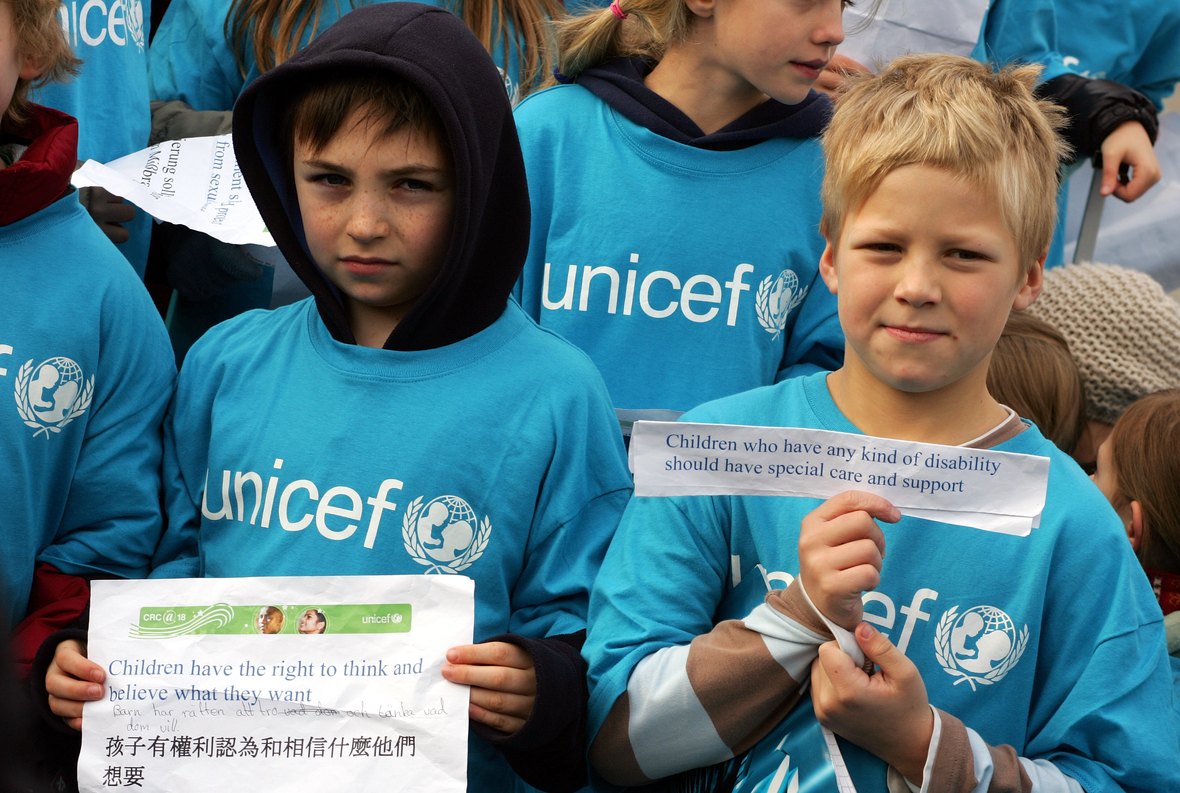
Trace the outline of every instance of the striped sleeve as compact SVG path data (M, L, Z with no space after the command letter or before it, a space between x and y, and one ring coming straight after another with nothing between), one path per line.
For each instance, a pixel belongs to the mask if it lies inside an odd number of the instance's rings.
M927 793L934 791L949 793L1085 793L1081 785L1050 762L1043 759L1032 760L1018 756L1011 745L991 746L954 716L934 708L935 724L922 786L915 785L890 768L889 793Z
M614 704L590 748L590 759L603 777L614 784L636 786L689 769L720 763L744 752L773 729L798 701L800 685L806 680L819 645L833 637L804 599L797 581L785 590L773 590L744 620L725 620L687 645L665 647L638 662L628 682L627 689Z

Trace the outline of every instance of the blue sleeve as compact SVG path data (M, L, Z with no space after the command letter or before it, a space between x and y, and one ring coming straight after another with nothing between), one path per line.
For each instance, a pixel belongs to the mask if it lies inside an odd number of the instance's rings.
M775 377L775 383L789 378L813 374L820 371L834 371L843 365L845 340L838 316L836 297L830 291L820 276L817 269L807 295L793 319L793 323L781 366Z
M687 645L713 628L715 612L724 594L730 563L725 521L714 512L723 500L707 498L642 497L630 500L593 591L588 636L582 652L589 665L590 707L588 717L588 743L593 741L616 700L626 689L630 675L639 661L666 646Z
M56 538L37 558L71 575L109 574L128 578L144 576L162 527L160 500L161 422L173 388L176 373L173 355L161 318L131 268L120 257L117 262L124 270L104 295L99 329L101 343L99 364L79 402L89 399L88 416L78 417L87 424L72 478L59 484L68 491Z
M225 39L224 23L230 4L214 0L214 8L193 8L200 0L174 0L168 8L157 30L149 51L149 93L152 100L181 100L196 110L231 110L245 83L236 60Z
M522 569L512 593L510 631L530 638L572 634L585 629L590 591L631 492L631 481L627 472L621 434L600 377L584 354L570 350L585 362L587 387L572 404L553 406L557 444L538 499Z
M1044 82L1069 72L1058 51L1056 13L1052 0L994 0L985 16L982 34L971 57L1000 68L1013 63L1039 63L1045 67L1040 79Z
M188 353L177 382L177 388L164 420L163 491L168 525L152 560L151 578L186 578L203 576L203 567L199 542L212 422L213 398L217 388L212 366L206 364L219 335L215 329L206 334Z

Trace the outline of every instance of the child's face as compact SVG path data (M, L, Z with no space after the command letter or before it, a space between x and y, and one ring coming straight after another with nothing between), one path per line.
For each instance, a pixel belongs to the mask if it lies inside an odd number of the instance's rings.
M304 142L296 141L294 163L296 189L307 243L312 257L328 279L347 297L354 322L360 308L366 316L375 313L396 325L433 280L448 248L454 203L453 178L448 156L431 133L404 129L384 137L379 125L360 121L354 113L321 151L314 151Z
M18 79L32 80L39 75L40 69L35 57L21 53L13 18L13 12L10 3L0 0L0 115L7 110L12 98Z
M1116 472L1113 465L1111 439L1108 437L1097 449L1095 471L1090 477L1101 492L1116 509L1120 507L1122 500L1119 491Z
M833 54L836 46L844 40L841 17L845 0L716 0L712 5L713 28L712 55L718 65L743 79L761 92L783 103L795 104L803 100Z
M1011 310L1026 308L1040 292L1043 258L1031 269L1020 260L1018 242L1005 226L998 204L984 191L941 170L923 165L909 165L889 173L859 209L848 214L837 242L830 241L821 258L820 272L830 290L837 295L840 319L846 338L846 366L862 368L881 382L907 393L931 392L973 376L985 389L987 364Z

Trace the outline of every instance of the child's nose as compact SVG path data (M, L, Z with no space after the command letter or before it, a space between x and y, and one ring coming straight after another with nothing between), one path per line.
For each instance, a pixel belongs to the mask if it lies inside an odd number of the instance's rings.
M899 278L895 290L895 298L915 306L919 306L936 303L940 300L941 294L937 276L938 268L936 263L923 256L912 254L901 265Z
M820 15L812 35L812 41L818 44L824 44L835 46L843 42L845 37L842 21L842 16L844 5L844 0L826 0L818 11Z
M367 243L386 236L390 233L390 221L385 203L380 196L373 192L366 191L356 196L348 222L347 231L349 236L360 243Z

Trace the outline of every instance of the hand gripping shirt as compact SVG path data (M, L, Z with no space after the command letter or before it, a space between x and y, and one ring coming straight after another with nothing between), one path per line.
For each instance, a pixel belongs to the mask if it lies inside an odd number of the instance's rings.
M620 437L600 379L583 353L532 323L513 303L489 328L449 346L411 352L367 348L334 341L310 299L272 312L250 312L213 328L189 351L165 425L165 475L169 524L152 577L408 574L466 575L476 579L475 642L508 632L531 638L568 634L584 629L589 590L630 491ZM470 791L512 791L516 778L502 755L473 733L470 739L468 775Z
M969 742L974 761L950 770L937 759L926 780L928 790L987 790L989 784L1045 791L1062 778L1042 765L1048 762L1089 792L1180 790L1180 749L1171 708L1171 680L1159 607L1108 503L1074 463L1031 427L995 449L1051 457L1048 494L1040 526L1022 538L904 517L896 524L882 524L887 549L879 588L864 595L865 616L916 664L942 723L938 753ZM632 753L622 761L649 779L724 761L758 744L794 705L815 653L802 657L792 648L824 641L822 623L800 607L798 586L772 593L743 620L714 623L715 615L737 583L764 570L776 587L790 584L799 571L797 525L821 500L771 497L633 498L596 583L585 655L590 665L590 736L608 729L624 735ZM821 374L716 401L689 413L685 420L860 432L836 408ZM845 758L860 793L887 789L883 763L845 742Z
M575 84L558 86L529 97L516 110L533 212L529 256L515 293L526 313L586 351L602 373L615 408L686 410L701 403L791 376L838 367L843 345L834 299L817 274L824 241L818 230L823 159L816 138L774 138L739 150L719 151L684 146L627 119L584 87Z
M5 395L0 407L0 530L4 546L0 558L0 594L7 610L0 617L9 630L24 616L35 562L46 562L74 576L144 577L161 531L160 491L161 423L173 386L176 367L163 323L137 276L70 193L41 210L0 228L0 262L6 305L0 316L0 385Z

